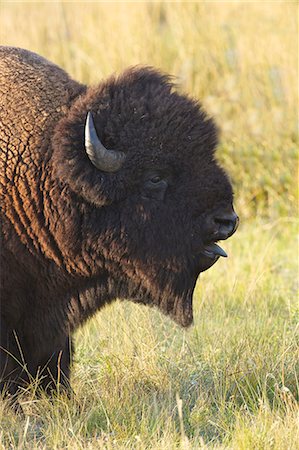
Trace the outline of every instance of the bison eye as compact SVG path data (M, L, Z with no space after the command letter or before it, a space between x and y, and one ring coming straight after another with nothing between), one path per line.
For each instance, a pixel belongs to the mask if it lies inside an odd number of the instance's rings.
M156 175L152 177L149 181L154 184L159 183L161 180L162 179L161 176L157 175Z
M159 200L163 200L168 185L168 181L158 174L150 174L145 178L142 190L142 197L147 198Z

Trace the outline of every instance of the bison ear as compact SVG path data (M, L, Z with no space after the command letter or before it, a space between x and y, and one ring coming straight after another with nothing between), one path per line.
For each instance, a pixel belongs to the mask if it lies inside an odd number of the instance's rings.
M97 134L94 123L92 113L88 112L86 119L85 126L85 148L87 155L92 163L101 171L110 173L118 171L122 166L124 162L126 155L122 152L111 150L106 149L98 137Z

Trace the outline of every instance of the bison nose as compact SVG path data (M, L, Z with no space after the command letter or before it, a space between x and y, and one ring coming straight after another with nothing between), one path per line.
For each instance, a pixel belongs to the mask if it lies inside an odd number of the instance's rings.
M217 231L215 231L215 234L217 234L217 239L224 240L230 237L237 229L239 222L239 218L237 214L236 214L234 210L230 211L232 212L219 213L214 216L214 222L216 226Z

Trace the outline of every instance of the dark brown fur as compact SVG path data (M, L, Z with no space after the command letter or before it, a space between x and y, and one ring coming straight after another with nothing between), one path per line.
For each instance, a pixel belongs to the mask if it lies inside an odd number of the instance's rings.
M170 78L150 68L131 68L119 77L113 77L95 87L86 87L74 81L61 69L35 54L19 49L1 47L0 52L0 140L1 148L0 169L2 241L1 246L1 326L0 375L2 386L9 381L9 391L13 393L22 382L42 370L42 386L50 389L61 375L66 384L69 376L70 354L70 336L74 329L105 304L119 298L157 306L185 327L192 322L192 294L198 274L212 264L200 253L205 243L213 240L205 228L206 218L215 211L232 204L232 189L226 175L213 158L218 135L213 121L206 116L197 102L176 92ZM116 173L102 173L91 164L84 149L84 123L88 111L93 111L98 135L106 147L126 153L125 165ZM161 197L150 194L145 186L149 175L157 172L167 179L168 187ZM19 363L26 362L26 371Z

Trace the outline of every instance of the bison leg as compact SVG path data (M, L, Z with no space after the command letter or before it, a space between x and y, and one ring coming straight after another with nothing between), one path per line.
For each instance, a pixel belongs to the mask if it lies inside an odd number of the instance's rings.
M62 389L69 393L71 392L70 384L69 380L71 359L73 351L73 345L70 337L65 337L64 345L60 348L51 353L48 357L44 358L39 362L37 372L37 376L40 377L40 387L48 393Z
M58 349L49 349L43 352L43 357L37 355L40 353L32 341L25 338L21 340L17 331L9 329L2 317L0 320L1 337L0 344L0 391L10 396L17 394L19 387L25 386L36 378L40 387L49 393L59 389L61 387L68 392L71 392L69 381L71 357L73 349L72 343L69 337L64 336ZM24 349L24 342L28 343Z
M28 374L21 349L21 345L16 332L8 327L3 317L0 317L0 392L4 392L7 394L14 395L17 391L20 385L25 383L23 382L28 380Z

